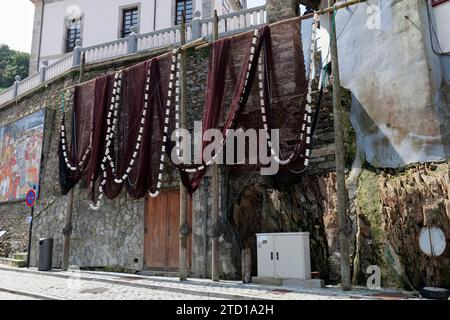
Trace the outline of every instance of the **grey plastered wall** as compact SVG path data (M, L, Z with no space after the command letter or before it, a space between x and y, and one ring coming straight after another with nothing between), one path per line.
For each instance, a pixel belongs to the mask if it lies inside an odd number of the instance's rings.
M365 157L370 164L377 167L402 167L411 163L443 160L449 156L448 149L448 117L442 108L439 96L441 76L441 70L438 60L430 54L428 24L426 20L425 1L413 0L372 0L367 3L358 4L348 9L339 10L336 18L339 52L339 60L342 85L351 90L354 95L354 106L352 113L358 123L354 125L358 136L363 142ZM323 27L328 28L328 17L324 16L321 20ZM326 6L326 1L322 1L322 6Z

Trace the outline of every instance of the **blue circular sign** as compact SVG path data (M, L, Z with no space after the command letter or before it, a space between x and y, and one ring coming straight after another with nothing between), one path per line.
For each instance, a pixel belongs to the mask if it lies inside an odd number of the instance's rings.
M35 203L36 199L36 194L35 190L31 189L31 191L30 189L26 195L26 199L25 199L27 207L33 207Z

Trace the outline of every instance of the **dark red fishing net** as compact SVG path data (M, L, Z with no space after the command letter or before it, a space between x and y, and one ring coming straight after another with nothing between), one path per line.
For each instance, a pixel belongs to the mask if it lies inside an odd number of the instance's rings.
M253 64L249 60L252 48L253 32L222 39L211 44L203 121L203 129L220 128L224 135L227 129L262 129L258 80L258 58L263 51L265 71L264 76L264 94L269 128L280 129L280 148L282 155L294 152L299 142L299 132L303 122L307 84L304 71L299 22L288 22L272 27L262 27L255 45ZM160 164L164 121L172 59L172 54L166 54L123 70L120 103L114 138L111 142L110 155L115 170L106 162L106 183L102 189L109 200L117 197L125 184L129 194L134 198L142 198L148 191L154 192L157 184ZM99 177L104 176L101 167L104 158L108 124L107 120L114 88L115 74L110 74L76 87L75 96L72 137L69 152L71 163L78 163L89 144L92 132L92 151L83 166L75 172L70 172L61 164L60 173L62 190L67 190L83 176L87 178L91 200L95 202ZM143 128L141 147L127 177L122 181L135 151L146 93L148 94L148 107ZM206 170L195 173L191 178L182 169L179 174L190 193L195 192ZM298 155L290 166L296 169L303 169L304 165L301 157L304 147L297 150ZM169 127L169 137L175 126L174 104L172 100ZM166 144L166 153L170 156L172 145L169 138ZM150 89L146 90L147 76L150 68ZM251 67L247 80L247 71L250 63ZM246 88L241 101L241 92ZM203 148L207 146L208 142L203 142ZM242 166L234 166L239 170Z
M300 128L304 122L305 104L305 97L307 90L307 83L303 65L304 61L301 47L300 26L298 22L288 22L270 28L266 26L261 28L259 37L255 47L254 58L248 80L247 89L240 104L241 95L246 81L246 72L250 62L253 32L218 40L210 46L209 66L203 123L203 131L212 128L220 128L224 136L227 129L263 129L261 118L259 88L257 82L257 62L262 51L265 69L264 78L264 98L266 107L269 129L280 129L280 142L281 157L296 152L296 156L290 167L300 171L305 167L301 157L305 149L303 145L296 151L296 147L300 142ZM191 180L184 177L183 182L191 194L196 190L206 171L206 169L194 174ZM234 170L249 170L249 166L235 165ZM210 142L203 142L203 150ZM287 34L291 38L285 42ZM259 169L258 165L253 169Z
M75 86L73 94L73 101L72 108L65 108L64 103L64 97L62 103L62 120L61 124L65 127L65 137L60 139L59 153L60 161L60 183L63 194L66 194L85 174L90 162L91 154L91 135L94 119L94 99L92 99L95 93L97 80L94 80ZM69 166L77 169L72 171Z
M127 186L128 193L134 198L144 197L148 191L155 191L158 177L163 139L163 122L167 97L167 90L170 72L171 55L165 55L123 70L122 75L122 94L119 112L119 119L111 149L111 155L116 171L114 175L111 167L107 165L107 181L104 189L106 197L113 200L121 191L123 184ZM148 91L148 105L142 138L136 161L131 167L131 171L122 183L117 183L117 179L121 179L128 168L136 146L144 104L146 90L147 72L150 67L150 87ZM112 86L111 86L108 91L112 91Z

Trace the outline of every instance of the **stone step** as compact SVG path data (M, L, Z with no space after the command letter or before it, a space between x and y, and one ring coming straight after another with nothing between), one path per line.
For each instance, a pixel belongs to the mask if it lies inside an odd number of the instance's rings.
M12 258L18 260L23 260L27 261L28 254L25 252L20 252L18 253L14 253L12 254Z
M0 257L0 264L8 265L13 267L20 268L25 268L27 265L27 260L14 259L10 258Z

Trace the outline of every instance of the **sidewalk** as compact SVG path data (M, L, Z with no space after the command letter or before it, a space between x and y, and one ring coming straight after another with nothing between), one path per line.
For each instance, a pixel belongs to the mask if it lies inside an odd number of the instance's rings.
M251 284L244 284L238 281L221 281L216 283L206 279L189 279L184 283L175 278L146 276L118 273L96 272L90 271L66 272L60 271L40 272L33 268L28 269L19 269L0 265L0 289L16 290L24 295L30 293L29 297L34 297L42 295L42 299L114 299L149 299L176 300L207 299L240 299L251 300L255 299L310 300L357 300L366 299L370 300L419 299L418 293L405 292L389 289L378 291L373 291L362 288L356 288L349 292L342 292L338 287L328 287L321 289L302 289L290 287L280 287Z

